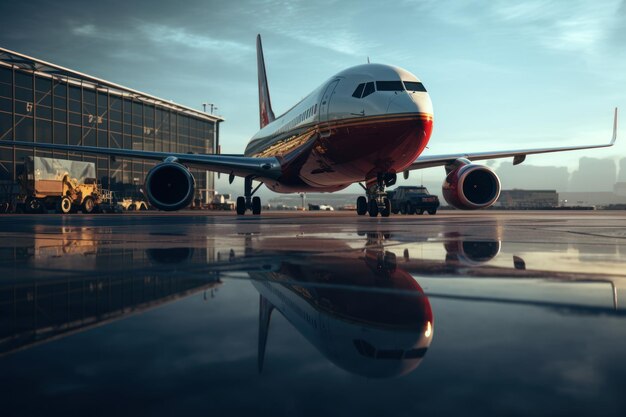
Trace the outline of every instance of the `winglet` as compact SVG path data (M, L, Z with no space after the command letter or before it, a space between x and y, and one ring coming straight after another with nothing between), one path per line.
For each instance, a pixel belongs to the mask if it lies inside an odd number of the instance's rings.
M262 128L276 119L271 106L270 96L267 79L260 33L257 36L257 55L258 77L259 100L260 122L260 127Z
M616 106L614 113L613 132L611 143L612 146L616 141L617 136L618 118L618 109Z

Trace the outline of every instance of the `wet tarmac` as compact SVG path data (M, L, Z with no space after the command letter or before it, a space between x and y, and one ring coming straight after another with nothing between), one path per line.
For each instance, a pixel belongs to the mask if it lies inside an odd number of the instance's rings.
M474 213L442 212L434 216L396 216L373 219L346 213L267 213L260 217L186 212L176 214L0 216L0 416L75 415L185 415L358 416L473 415L626 415L626 212L485 212Z

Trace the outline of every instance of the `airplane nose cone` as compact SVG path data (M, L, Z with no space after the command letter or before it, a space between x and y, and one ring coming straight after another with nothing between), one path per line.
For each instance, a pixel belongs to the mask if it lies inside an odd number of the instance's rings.
M409 92L408 94L412 101L416 107L418 113L433 115L433 108L430 96L427 92Z
M387 114L411 113L433 114L432 105L429 95L427 93L419 92L403 92L396 95L390 99L387 109Z

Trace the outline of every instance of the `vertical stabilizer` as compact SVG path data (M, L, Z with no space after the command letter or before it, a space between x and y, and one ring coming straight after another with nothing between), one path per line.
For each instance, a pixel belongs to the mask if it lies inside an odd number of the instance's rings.
M258 347L258 354L257 359L259 372L262 372L264 361L267 340L271 314L274 308L270 301L266 299L263 295L260 295L259 318Z
M271 106L271 103L268 85L264 60L260 33L257 37L257 54L258 76L259 100L260 122L261 129L271 122L275 120L275 116Z

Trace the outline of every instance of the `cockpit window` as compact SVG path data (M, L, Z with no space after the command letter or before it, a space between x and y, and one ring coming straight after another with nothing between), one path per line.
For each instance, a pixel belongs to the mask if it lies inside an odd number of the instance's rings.
M376 83L376 87L377 91L404 91L405 89L403 83L400 81L377 81Z
M362 93L365 86L365 83L362 83L358 85L352 96L356 98L361 98Z
M365 88L362 97L365 97L375 92L374 83L372 82L368 82L365 86Z
M410 91L425 92L427 91L421 82L413 82L405 81L404 84L405 85L407 90Z

